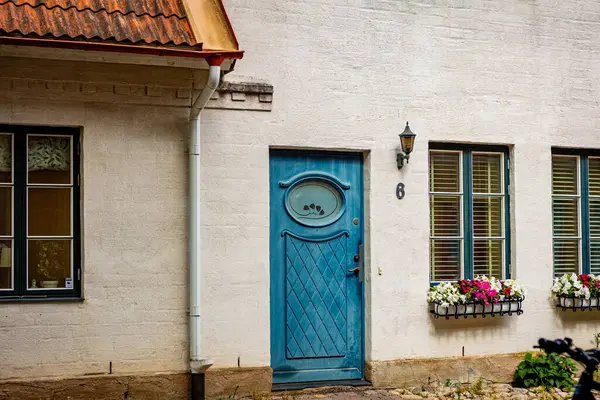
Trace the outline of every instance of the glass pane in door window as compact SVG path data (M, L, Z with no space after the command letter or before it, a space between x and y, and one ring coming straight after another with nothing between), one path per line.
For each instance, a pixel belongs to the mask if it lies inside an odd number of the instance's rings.
M28 225L28 236L71 236L71 188L30 187L28 190L28 207L27 211Z
M28 138L28 183L33 184L71 184L71 141L69 137L40 136L30 135Z
M39 240L28 240L28 257L27 261L28 265L28 287L31 289L44 289L63 288L67 287L67 282L72 282L71 270L71 240Z
M12 240L2 240L0 243L0 290L9 289L13 289L13 267L12 258Z

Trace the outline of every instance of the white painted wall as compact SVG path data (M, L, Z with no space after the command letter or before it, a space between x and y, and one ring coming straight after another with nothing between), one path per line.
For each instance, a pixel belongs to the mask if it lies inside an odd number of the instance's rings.
M372 302L368 307L368 358L374 360L460 355L465 345L465 356L529 350L539 336L571 336L582 346L590 345L593 333L600 331L600 321L595 313L568 315L557 312L548 297L552 277L550 147L556 144L600 148L599 100L600 96L600 3L593 0L574 2L505 0L477 1L351 1L229 0L225 3L245 55L228 79L266 79L276 87L272 113L259 113L210 110L205 113L203 135L204 195L203 258L204 268L204 352L220 366L246 366L269 365L269 293L268 150L270 146L368 150L370 231L370 274L366 286ZM425 294L428 287L428 243L429 229L427 151L428 141L454 141L513 145L513 274L529 291L524 316L466 321L433 321L428 314ZM406 119L418 136L410 164L399 172L395 165L395 153ZM406 184L407 196L400 202L395 197L395 186L400 180ZM375 272L381 266L382 277Z
M464 345L466 355L528 350L538 336L571 336L585 346L600 329L600 320L595 313L568 315L556 312L548 297L551 279L550 147L574 142L577 146L600 148L598 101L600 90L600 4L592 0L564 3L541 0L339 2L329 1L295 2L287 0L226 0L226 6L246 56L227 79L266 79L275 86L274 107L271 113L213 110L204 113L203 142L203 353L221 367L240 366L269 366L269 234L268 151L270 146L363 150L367 153L369 248L367 354L373 360L459 355ZM101 67L87 75L65 68L51 69L54 79L90 79L147 85L168 80L168 88L138 91L140 87L106 93L44 93L46 100L13 98L1 81L1 123L83 126L85 304L0 304L0 378L105 373L111 360L115 373L182 371L187 368L187 275L185 255L186 136L188 96L192 81L190 70L131 67L126 74ZM427 313L428 251L427 142L443 140L513 145L513 275L530 290L523 317L434 322ZM409 165L398 172L394 154L406 119L419 136ZM1 64L4 78L17 71L46 69L25 61L21 67ZM140 93L149 95L171 92L172 99L150 98L157 106L137 105ZM399 180L406 184L407 196L399 202L393 193ZM89 100L114 103L82 103L84 94ZM38 87L35 80L24 86Z
M187 170L185 147L187 110L183 108L101 104L3 98L0 116L1 123L70 126L82 126L83 227L84 255L83 273L85 301L80 303L51 302L47 303L0 303L0 357L4 366L0 370L0 379L108 374L111 361L113 374L164 372L186 372L188 367L186 222Z

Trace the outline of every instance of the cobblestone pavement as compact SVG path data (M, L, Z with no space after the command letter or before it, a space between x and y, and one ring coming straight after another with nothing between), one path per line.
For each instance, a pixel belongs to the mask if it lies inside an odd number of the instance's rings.
M489 400L559 400L570 399L573 394L556 389L547 392L541 388L528 389L514 388L507 384L491 384L478 386L468 385L462 385L412 388L406 389L382 389L339 387L309 389L293 392L277 392L265 395L256 395L244 399L263 400L314 400L318 399L329 400L386 400L390 399L419 400L472 400L476 399Z

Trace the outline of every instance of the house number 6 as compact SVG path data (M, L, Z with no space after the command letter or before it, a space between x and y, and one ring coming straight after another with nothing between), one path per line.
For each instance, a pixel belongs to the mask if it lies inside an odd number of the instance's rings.
M405 195L405 185L402 183L398 183L397 187L396 188L396 195L399 200L403 199Z

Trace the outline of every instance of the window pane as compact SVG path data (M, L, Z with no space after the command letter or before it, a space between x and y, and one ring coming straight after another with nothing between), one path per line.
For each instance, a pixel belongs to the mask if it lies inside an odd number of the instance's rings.
M70 138L66 137L28 136L28 183L58 184L71 184L71 151Z
M503 193L502 186L502 158L500 154L473 154L472 159L472 167L473 193Z
M432 195L430 198L430 222L431 236L460 236L461 213L460 206L460 196L450 196Z
M434 281L439 281L456 280L460 279L461 257L461 240L432 239L430 243L431 280Z
M460 164L459 166L460 157L459 153L451 152L430 151L429 165L430 171L430 192L460 192Z
M12 236L12 187L0 187L0 235L5 236Z
M591 198L589 202L590 214L590 236L600 236L600 198Z
M591 157L587 160L589 160L589 189L590 195L595 196L600 196L600 158Z
M502 206L503 202L501 197L473 197L473 228L475 237L497 237L502 236Z
M12 135L8 134L0 134L0 183L12 183Z
M579 239L554 239L553 242L554 264L554 272L555 276L561 276L567 273L579 273Z
M71 236L71 188L30 188L28 190L28 236Z
M13 289L12 280L13 273L12 256L12 240L2 240L0 243L0 289Z
M600 275L600 239L591 239L590 244L590 251L591 259L590 257L591 265L591 274Z
M481 275L492 276L502 280L503 250L503 240L474 240L474 276Z
M553 198L553 236L579 236L578 221L578 198Z
M72 283L71 268L71 240L28 240L28 287L32 289L35 288L65 288L68 279Z
M557 194L578 195L578 190L577 165L578 161L578 157L552 156L552 182L553 194Z

